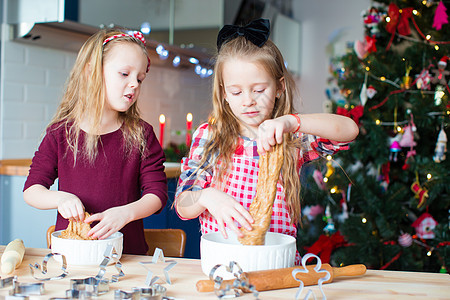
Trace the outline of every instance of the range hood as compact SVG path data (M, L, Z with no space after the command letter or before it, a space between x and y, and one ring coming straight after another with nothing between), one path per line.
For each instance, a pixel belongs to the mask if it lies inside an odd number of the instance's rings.
M14 41L44 47L52 48L74 52L78 52L85 41L93 34L99 30L99 28L67 20L62 22L53 22L37 23L33 24L27 23L14 24L10 25L10 35ZM177 68L193 68L198 64L193 64L188 61L192 56L199 61L198 65L208 68L212 66L211 57L213 56L204 49L183 48L158 42L153 40L147 39L147 46L151 61L153 66L168 67L173 67L172 61L175 56L180 56L180 64ZM155 50L159 46L163 46L165 50L168 50L169 56L162 60Z
M85 41L93 34L99 30L99 27L79 23L65 18L65 0L40 0L36 2L35 0L9 0L7 3L7 22L10 27L9 34L11 39L17 42L26 43L38 46L58 49L68 51L78 52ZM198 64L203 67L210 68L212 64L211 59L212 53L205 48L197 48L181 47L160 42L150 39L146 36L148 52L153 66L173 67L172 59L176 56L180 56L180 63L178 68L195 68ZM168 57L161 58L156 51L157 46L163 47L169 53ZM191 57L195 58L198 62L197 64L189 63Z

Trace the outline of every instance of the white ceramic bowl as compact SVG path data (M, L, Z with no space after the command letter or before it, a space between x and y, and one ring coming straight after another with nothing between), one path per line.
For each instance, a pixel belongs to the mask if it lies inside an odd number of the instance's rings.
M228 239L225 239L220 232L215 232L202 235L200 244L201 260L201 264L204 274L208 276L212 268L218 264L229 265L230 261L236 261L244 272L271 269L285 268L294 266L296 251L296 241L294 237L279 233L267 232L264 245L253 246L240 244L235 233L231 231L227 231ZM222 267L216 271L215 275L219 275L225 279L230 279L234 277Z
M108 244L112 244L119 258L121 257L123 248L123 234L119 232L114 233L109 237L103 240L77 240L58 238L62 231L54 231L51 236L51 247L53 253L59 253L65 256L68 265L93 266L98 266L104 258L104 254Z

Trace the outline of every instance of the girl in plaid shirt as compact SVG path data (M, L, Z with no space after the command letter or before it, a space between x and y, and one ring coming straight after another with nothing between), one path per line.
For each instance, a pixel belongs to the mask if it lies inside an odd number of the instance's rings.
M189 156L182 160L182 172L176 194L175 207L178 214L182 219L200 218L202 234L218 230L227 238L226 227L241 237L241 225L251 231L253 220L248 211L249 206L256 193L259 155L271 150L274 145L283 144L285 155L273 210L270 231L286 234L296 237L296 226L299 222L301 211L299 170L305 162L348 148L348 143L358 135L358 127L352 119L334 114L294 114L294 99L295 85L292 77L285 67L284 60L278 48L268 39L270 26L267 20L259 19L244 27L226 25L218 34L218 53L215 66L213 94L213 110L207 123L200 125L193 135Z

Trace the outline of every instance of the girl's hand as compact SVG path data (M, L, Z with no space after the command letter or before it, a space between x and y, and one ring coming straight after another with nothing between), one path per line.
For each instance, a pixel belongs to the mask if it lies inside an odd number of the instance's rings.
M61 191L57 191L57 204L57 208L62 217L66 219L71 219L77 221L84 221L84 207L80 199L76 195L66 192Z
M252 226L250 224L254 222L253 218L251 216L247 210L237 201L232 197L225 193L214 189L214 195L211 197L207 197L202 205L204 205L217 221L220 231L225 239L228 238L225 228L225 224L230 229L236 233L238 237L243 237L242 233L236 225L234 221L237 221L240 225L244 227L248 230L252 230Z
M94 226L89 232L88 235L94 238L104 239L123 228L129 221L126 212L123 207L113 207L102 212L94 214L84 220L85 223L89 223L91 222L98 221L99 223Z
M272 147L283 142L283 134L292 131L292 119L296 120L294 116L286 115L273 119L269 119L265 121L259 125L258 130L257 146L259 154L261 155L272 150Z

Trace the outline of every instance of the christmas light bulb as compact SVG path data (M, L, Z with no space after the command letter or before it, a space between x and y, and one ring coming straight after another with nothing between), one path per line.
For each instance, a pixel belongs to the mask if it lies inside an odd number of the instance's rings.
M367 221L367 219L366 218L362 218L362 223L366 223Z
M427 256L431 256L432 255L432 251L431 250L427 252Z
M336 193L338 189L336 188L338 187L334 187L330 189L330 192L334 194L335 193Z
M437 45L434 46L434 47L437 52L439 50L439 46Z
M387 23L389 23L391 19L389 18L391 17L386 17L386 19L385 19Z
M370 71L370 69L367 65L365 69L367 72Z
M429 35L426 35L426 40L430 40L431 39L431 35L427 34Z
M429 181L432 177L432 174L430 173L427 174L427 178Z
M327 155L326 158L328 161L332 160L332 156L331 155Z
M418 15L418 11L417 10L413 10L413 14L416 15Z
M324 177L323 180L323 182L326 182L324 183L328 182L328 178L326 177Z
M385 81L386 79L387 78L383 76L381 77L380 78L381 81Z
M381 123L382 122L378 119L375 121L376 125L380 125Z

